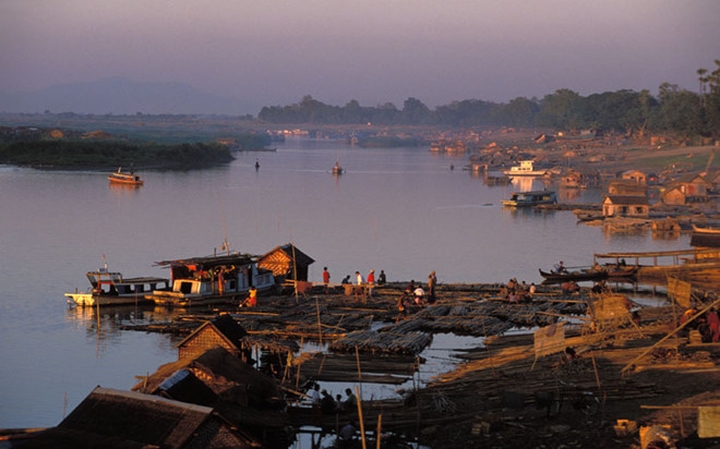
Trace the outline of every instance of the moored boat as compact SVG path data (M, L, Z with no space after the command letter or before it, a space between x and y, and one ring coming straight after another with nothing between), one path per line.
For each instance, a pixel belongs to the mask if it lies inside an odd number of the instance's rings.
M158 305L184 307L209 304L236 303L245 298L252 286L259 292L277 289L276 282L272 272L258 267L257 261L253 256L237 253L230 253L226 255L217 255L156 262L156 266L167 267L171 270L172 288L165 290L155 290L144 297Z
M553 271L547 272L539 269L540 274L544 279L544 280L549 282L582 281L595 281L605 279L609 276L605 270L591 270L593 269L574 271L570 271L558 273Z
M112 173L108 175L108 179L110 183L130 185L134 185L139 186L144 184L144 181L140 179L140 177L134 174L134 170L132 170L128 173L123 173L120 166L117 171Z
M720 235L720 228L708 227L702 227L698 226L694 223L692 223L692 228L694 232L704 234L716 234Z
M503 206L517 207L523 207L534 206L542 204L553 204L557 203L556 191L543 190L539 191L517 192L511 193L511 198L502 201Z
M65 294L71 304L80 306L113 305L122 305L151 303L145 298L145 294L154 290L169 287L169 280L164 278L146 277L124 278L120 272L109 272L106 266L95 271L86 272L86 276L91 285L87 291L83 292L77 291Z
M510 170L504 170L503 173L508 176L512 177L525 176L533 177L540 176L544 176L547 172L547 170L537 170L534 168L534 164L532 160L522 160L519 165L510 167Z

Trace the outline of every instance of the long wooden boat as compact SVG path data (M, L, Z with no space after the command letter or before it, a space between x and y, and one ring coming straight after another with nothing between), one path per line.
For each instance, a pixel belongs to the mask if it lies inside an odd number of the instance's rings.
M141 180L139 176L135 175L133 170L129 173L123 173L120 166L117 171L112 173L108 175L108 179L110 183L118 184L131 185L139 186L144 184L144 180Z
M720 235L720 228L704 227L697 226L695 223L692 223L692 228L694 232L704 234L716 234Z
M235 304L245 298L252 286L259 292L277 289L276 281L272 272L258 267L257 262L253 256L237 253L156 262L157 266L166 267L171 270L172 288L164 290L155 290L144 297L158 305L174 307L186 307L213 304Z
M77 291L64 294L72 305L83 306L123 305L152 304L145 298L145 294L154 290L168 288L169 280L164 278L146 277L124 278L120 272L111 272L105 267L97 270L87 272L86 276L91 285L86 292Z
M540 275L547 281L551 282L580 281L592 281L606 279L608 276L606 271L602 270L598 271L594 270L590 270L570 271L561 273L547 272L539 268Z

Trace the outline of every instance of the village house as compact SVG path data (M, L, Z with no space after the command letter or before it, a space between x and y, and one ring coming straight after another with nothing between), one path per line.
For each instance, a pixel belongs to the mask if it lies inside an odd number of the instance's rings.
M689 174L678 179L671 183L669 187L671 188L677 186L685 196L685 202L688 203L705 202L708 198L708 191L712 190L712 184L702 176L697 174Z
M258 267L271 271L278 282L281 283L287 280L308 281L309 266L316 261L295 247L291 242L277 247L260 257L258 261Z
M222 314L211 320L205 322L179 343L175 346L178 348L178 360L195 357L209 349L219 346L223 348L238 358L248 358L247 350L244 350L240 340L248 334L237 322L230 314Z
M620 179L627 180L635 183L644 185L647 184L647 175L641 171L637 170L628 170L620 174Z
M664 190L661 195L661 199L662 203L668 205L681 206L686 204L686 196L685 194L679 185L674 185Z
M608 182L607 189L607 194L611 196L627 195L634 196L645 196L647 193L647 186L643 183L638 183L632 180L626 179L616 179Z
M111 449L148 448L186 449L200 447L212 449L219 448L257 448L259 443L215 414L213 408L181 402L146 394L96 387L58 426L32 434L23 443L23 447L44 448L80 448L99 447Z
M603 216L608 217L622 217L645 218L649 217L649 203L646 196L620 195L607 195L603 202Z

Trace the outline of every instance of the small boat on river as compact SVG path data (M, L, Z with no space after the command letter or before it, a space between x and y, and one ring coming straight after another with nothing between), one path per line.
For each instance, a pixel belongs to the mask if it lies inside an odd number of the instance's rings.
M510 207L529 207L544 204L556 204L557 202L556 192L547 190L543 190L539 191L517 192L511 193L511 198L502 201L502 205Z
M564 271L559 273L554 271L547 272L539 269L540 275L549 283L570 281L574 281L578 282L583 281L618 280L625 280L634 278L640 267L636 266L613 266L608 265L600 268L590 268L574 271Z
M336 162L332 169L332 174L335 175L339 175L343 173L344 173L344 169L339 165L339 162Z
M692 223L692 228L694 232L702 234L715 234L720 235L720 228L712 227L702 227L698 226L694 223Z
M110 183L117 184L132 185L139 186L144 184L144 181L140 179L140 177L134 174L134 170L132 170L128 173L123 173L120 166L117 171L112 173L108 175L108 179Z
M80 306L113 305L130 305L146 303L151 304L145 297L146 293L169 287L169 280L164 278L146 277L124 278L120 272L109 272L106 266L95 271L86 272L86 276L91 285L86 292L77 291L65 294L70 304Z
M257 261L253 256L237 253L229 253L224 255L217 255L155 262L157 266L166 267L171 270L172 287L168 289L155 290L145 295L146 299L154 302L158 305L167 306L185 307L210 304L236 304L246 297L252 286L259 292L277 289L275 278L272 272L258 267Z

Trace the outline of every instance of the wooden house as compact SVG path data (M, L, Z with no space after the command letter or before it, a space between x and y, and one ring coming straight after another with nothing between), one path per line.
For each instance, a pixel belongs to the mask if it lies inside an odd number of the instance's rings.
M316 261L295 247L292 242L275 248L258 259L258 267L271 271L278 282L287 280L308 281L308 276L309 266Z
M682 189L681 189L679 185L674 185L664 190L661 195L661 199L663 204L670 205L686 205L686 196Z
M649 203L646 196L618 195L607 195L603 202L603 216L608 217L630 217L645 218L649 216Z
M179 343L175 346L178 348L178 359L191 358L198 356L204 352L217 346L222 347L236 357L245 358L247 362L249 350L243 348L241 340L247 333L230 314L222 314L213 319L204 323Z
M145 448L187 449L200 447L213 449L226 448L244 448L259 447L259 442L235 428L213 413L213 408L186 403L146 394L97 387L56 427L32 434L24 442L24 447L65 449L76 448L138 449Z
M636 184L647 185L647 175L643 172L639 170L628 170L620 174L620 179L625 180L632 182Z
M607 194L611 196L621 195L642 196L646 195L647 191L647 187L646 184L640 184L631 180L625 179L615 179L608 182L607 189Z
M680 187L681 191L685 194L686 202L698 202L705 201L707 198L708 191L713 189L712 183L707 180L703 176L696 174L690 174L676 180L672 184Z
M259 409L277 409L282 407L281 393L277 384L273 378L241 360L220 345L204 352L197 356L162 365L157 371L134 386L133 391L165 397L171 399L214 407L218 401Z

